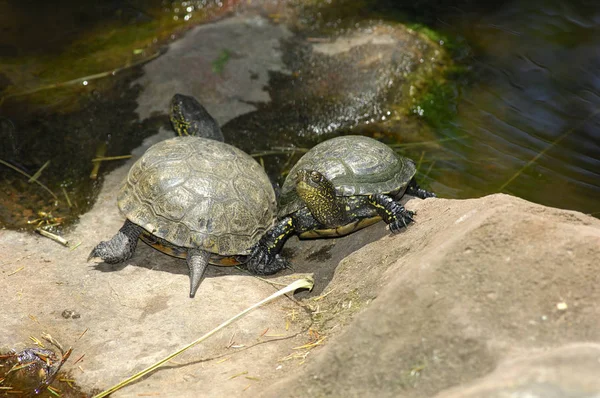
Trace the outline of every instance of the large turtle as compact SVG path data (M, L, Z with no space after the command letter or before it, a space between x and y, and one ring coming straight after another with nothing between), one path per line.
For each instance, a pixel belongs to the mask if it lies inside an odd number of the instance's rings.
M283 185L278 208L278 222L260 241L254 248L247 266L251 271L260 272L263 267L271 268L285 241L295 233L301 238L313 238L343 236L383 219L389 226L391 233L397 233L413 221L414 212L406 209L398 200L406 193L422 198L435 197L433 193L420 189L413 178L417 170L413 161L399 155L385 144L368 137L351 135L334 138L318 144L305 154L291 170Z
M119 231L111 240L102 242L93 249L89 258L98 257L108 263L120 263L132 257L139 238L154 247L168 254L186 258L190 273L190 297L194 297L208 264L231 265L244 262L250 250L273 224L276 209L275 195L270 182L262 167L250 156L231 145L214 140L198 137L176 137L155 144L133 165L118 195L118 208L127 219ZM264 267L265 272L275 272L286 267L284 260L278 257L269 267Z

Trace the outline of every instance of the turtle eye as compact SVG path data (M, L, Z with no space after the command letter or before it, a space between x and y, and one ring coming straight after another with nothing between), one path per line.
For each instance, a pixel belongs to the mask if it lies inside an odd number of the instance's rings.
M310 173L310 177L313 182L317 183L321 182L322 178L321 174L315 171L313 171Z

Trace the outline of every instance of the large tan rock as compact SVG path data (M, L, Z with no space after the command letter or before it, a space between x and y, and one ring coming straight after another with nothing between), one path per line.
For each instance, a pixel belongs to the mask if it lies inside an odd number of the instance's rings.
M566 345L539 355L525 356L502 364L491 374L467 386L460 386L436 395L436 398L506 398L510 397L577 398L597 397L600 390L600 345L596 343L583 343Z
M382 223L340 239L300 241L294 238L285 246L296 268L269 279L286 284L306 271L315 274L315 292L298 294L299 303L283 299L258 310L187 353L163 369L113 395L117 396L148 394L183 397L259 395L269 397L339 396L430 397L448 388L475 381L516 358L536 355L571 342L600 342L600 294L597 288L600 276L600 221L576 212L548 208L502 194L469 200L411 199L405 206L418 212L415 224L399 235L390 236ZM185 261L162 255L141 243L133 259L119 266L86 263L87 254L98 241L110 237L123 222L115 206L116 190L131 164L127 164L107 177L97 203L67 238L82 245L72 251L44 238L0 230L0 276L2 307L0 348L20 350L33 344L28 338L46 332L75 350L65 368L86 391L108 387L179 348L275 290L271 285L233 269L211 267L194 300L187 298L188 280ZM561 356L564 369L578 369L593 360L593 351L572 350ZM554 390L577 391L556 377L548 380ZM77 311L79 318L63 318L63 310ZM599 394L598 386L588 382L587 386ZM542 360L530 366L551 366Z
M429 199L425 201L411 200L407 207L418 211L416 224L400 235L385 237L351 254L340 263L329 287L333 292L320 302L322 334L335 327L348 311L360 311L353 320L319 352L300 374L284 379L264 392L263 396L318 396L429 397L442 390L481 377L494 370L499 362L515 356L526 356L571 342L600 340L600 220L575 212L548 208L505 195L493 195L484 198L468 200ZM573 370L580 366L582 360L571 354L565 361L573 360ZM555 378L558 387L563 382Z

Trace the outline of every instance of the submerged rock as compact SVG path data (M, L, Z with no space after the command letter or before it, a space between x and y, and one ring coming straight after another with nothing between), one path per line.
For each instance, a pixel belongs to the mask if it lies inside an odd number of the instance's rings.
M353 128L405 117L428 83L438 79L451 62L442 45L400 24L366 21L360 27L349 29L335 36L307 37L301 32L294 34L283 24L275 24L263 17L240 15L217 23L196 27L172 45L167 53L144 67L145 76L135 82L142 87L138 110L140 117L145 118L155 112L165 112L170 98L177 92L195 96L221 124L230 121L222 127L227 141L249 152L279 146L311 146L329 136L338 135ZM381 134L389 133L390 128L374 128ZM413 135L408 126L403 125L405 136Z
M251 142L266 142L279 145L311 146L324 139L360 127L366 129L369 124L379 123L381 127L372 129L380 134L393 134L392 127L381 128L387 121L404 117L414 104L415 97L422 94L420 89L424 81L437 79L450 62L443 48L422 35L399 24L373 23L370 27L354 29L342 35L315 39L295 37L285 40L285 59L287 68L292 71L291 76L273 72L269 92L272 99L271 103L259 106L257 111L237 118L224 126L224 133L231 135L233 140L243 142L245 138L251 138ZM406 125L403 134L410 136L416 134Z

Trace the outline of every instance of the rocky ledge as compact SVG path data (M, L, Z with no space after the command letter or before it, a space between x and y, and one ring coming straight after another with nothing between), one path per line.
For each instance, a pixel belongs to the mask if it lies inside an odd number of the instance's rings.
M396 236L389 235L382 223L340 239L301 241L293 238L286 253L293 258L294 269L262 281L234 268L211 267L195 299L189 299L185 261L168 257L142 244L130 262L116 267L85 262L94 244L112 235L123 224L115 205L116 191L130 164L125 165L108 176L98 202L68 237L69 242L82 244L73 250L41 237L10 231L0 231L0 278L2 282L2 351L32 346L29 337L49 333L65 346L74 346L73 359L63 366L86 391L108 387L193 340L277 289L267 282L287 283L307 273L313 273L316 284L314 292L297 294L294 300L282 299L256 311L142 381L113 395L122 396L150 393L166 396L216 396L250 394L266 396L349 396L408 397L499 396L508 391L546 391L546 396L589 396L590 391L600 393L598 381L600 328L599 322L600 221L580 213L541 206L503 194L468 200L410 199L405 206L418 212L415 224Z

